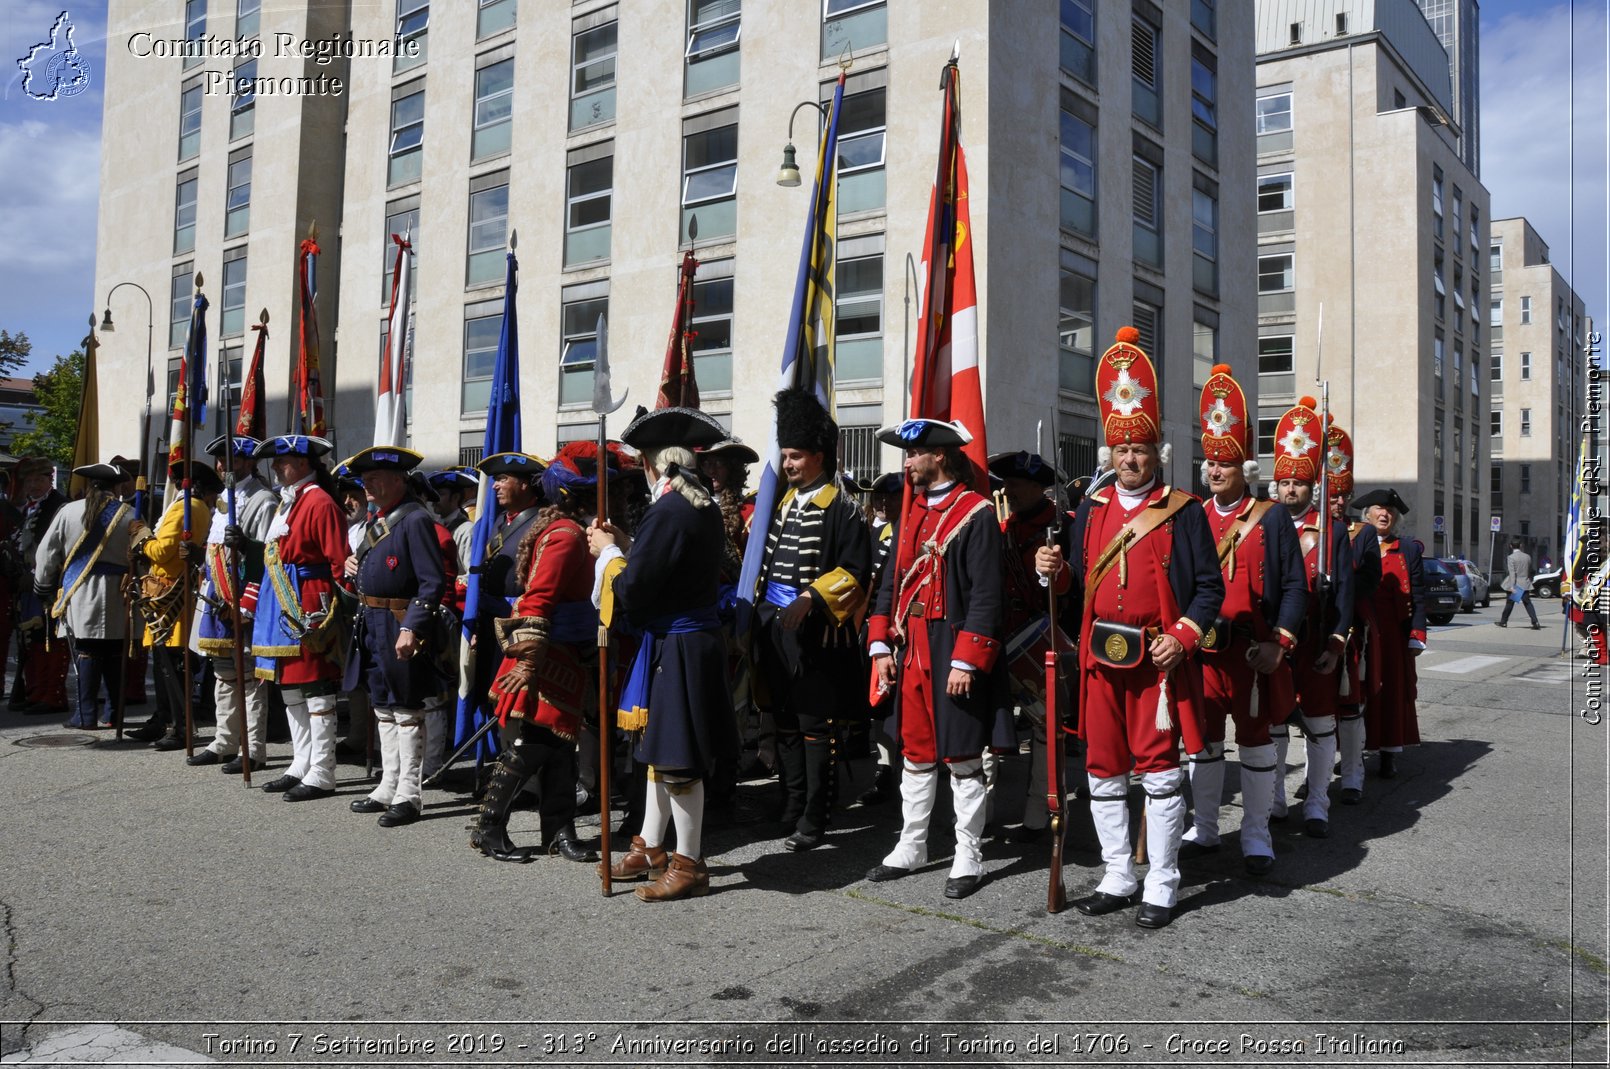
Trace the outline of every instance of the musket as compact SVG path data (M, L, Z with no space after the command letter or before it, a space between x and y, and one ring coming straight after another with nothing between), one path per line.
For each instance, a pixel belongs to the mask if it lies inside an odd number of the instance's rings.
M488 715L483 723L455 752L450 755L434 773L423 781L422 786L427 787L433 786L451 767L457 760L477 745L499 722L497 717Z
M607 897L612 893L611 819L610 812L610 769L612 761L612 717L608 697L609 629L600 616L596 634L597 656L597 695L599 719L599 777L601 880L602 894ZM617 399L613 398L609 378L607 319L600 313L596 326L593 409L597 415L596 496L595 522L601 529L608 521L608 480L606 416L624 404L628 390Z
M1044 657L1045 677L1045 717L1047 777L1046 797L1051 837L1050 869L1046 910L1052 914L1061 912L1067 906L1063 876L1064 829L1062 816L1062 735L1060 711L1058 705L1060 659L1057 598L1054 578L1041 575L1040 580L1047 592L1047 600L1049 647ZM1046 548L1055 549L1062 521L1062 506L1053 497L1054 516L1046 531ZM1036 430L1043 460L1045 456L1043 431L1045 425L1040 420ZM1054 495L1060 491L1060 474L1052 462ZM1053 450L1055 446L1055 407L1053 407Z

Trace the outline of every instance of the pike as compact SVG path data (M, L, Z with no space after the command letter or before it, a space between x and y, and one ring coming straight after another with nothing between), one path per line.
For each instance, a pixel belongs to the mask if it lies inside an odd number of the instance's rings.
M1067 908L1063 872L1064 833L1062 807L1062 731L1058 697L1060 678L1060 633L1057 627L1057 598L1054 581L1042 574L1039 578L1047 593L1049 647L1044 656L1045 676L1045 715L1047 782L1046 794L1051 840L1048 893L1046 911L1054 915ZM1054 516L1046 531L1046 549L1055 549L1063 515L1062 502L1054 501ZM1042 458L1045 458L1044 422L1039 420L1036 431ZM1060 493L1060 473L1052 462L1054 493ZM1053 449L1056 441L1056 409L1053 405Z
M239 594L244 578L244 563L239 552L226 546L223 559L230 576L236 580L236 596L230 599L232 631L231 649L236 682L234 687L235 713L239 718L240 726L242 783L251 788L250 732L248 727L246 689L249 684L245 671L244 640ZM223 385L223 422L226 453L225 488L227 496L227 522L230 529L238 525L234 439L236 431L227 355L220 345L220 359L223 365L219 380ZM256 345L260 354L267 341L269 314L266 307L261 310L259 323L251 328L259 332Z
M612 730L608 694L609 629L600 617L596 635L598 669L597 692L599 719L599 764L601 884L603 896L612 894L611 867L610 769L612 761ZM597 319L592 408L597 415L596 492L595 526L602 527L608 522L608 494L606 416L620 408L625 402L629 389L624 391L618 399L612 397L608 359L608 331L606 316L602 314Z
M1322 378L1323 303L1319 305L1316 347L1316 382L1320 387L1321 398L1318 435L1321 451L1315 505L1318 513L1319 541L1316 565L1316 589L1321 605L1321 625L1328 623L1328 604L1333 585L1331 551L1331 526L1329 496L1329 456L1328 433L1330 420L1329 409L1329 382ZM1345 684L1347 676L1345 669L1341 675Z

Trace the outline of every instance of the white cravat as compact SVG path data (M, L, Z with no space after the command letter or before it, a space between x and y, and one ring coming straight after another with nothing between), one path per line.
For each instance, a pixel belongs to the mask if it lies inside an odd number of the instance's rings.
M1136 508L1152 491L1157 485L1157 480L1155 476L1144 487L1131 491L1124 489L1121 485L1115 484L1120 504L1127 511Z

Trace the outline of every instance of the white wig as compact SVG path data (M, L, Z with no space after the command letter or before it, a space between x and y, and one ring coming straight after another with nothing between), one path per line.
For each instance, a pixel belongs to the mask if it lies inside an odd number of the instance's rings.
M1110 446L1103 445L1098 448L1097 456L1098 464L1098 471L1112 468L1112 450ZM1168 465L1172 454L1172 448L1170 443L1164 442L1154 446L1157 450L1160 465Z

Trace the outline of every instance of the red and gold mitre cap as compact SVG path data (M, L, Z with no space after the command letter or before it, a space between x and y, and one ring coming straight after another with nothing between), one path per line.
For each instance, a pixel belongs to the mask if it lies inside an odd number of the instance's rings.
M1317 481L1322 452L1321 440L1323 436L1315 399L1305 396L1281 417L1276 429L1275 446L1274 477L1277 481L1288 479L1307 482Z
M1200 411L1202 428L1201 438L1205 459L1238 464L1249 460L1251 443L1246 399L1242 389L1232 376L1230 365L1216 364L1212 369L1201 395Z
M1327 430L1324 462L1326 466L1330 493L1351 496L1354 486L1354 451L1350 436L1332 420Z
M1161 432L1157 374L1149 358L1136 344L1140 334L1133 326L1124 326L1117 331L1115 342L1102 356L1096 370L1096 391L1100 399L1105 444L1111 448L1125 443L1156 444L1161 443Z

